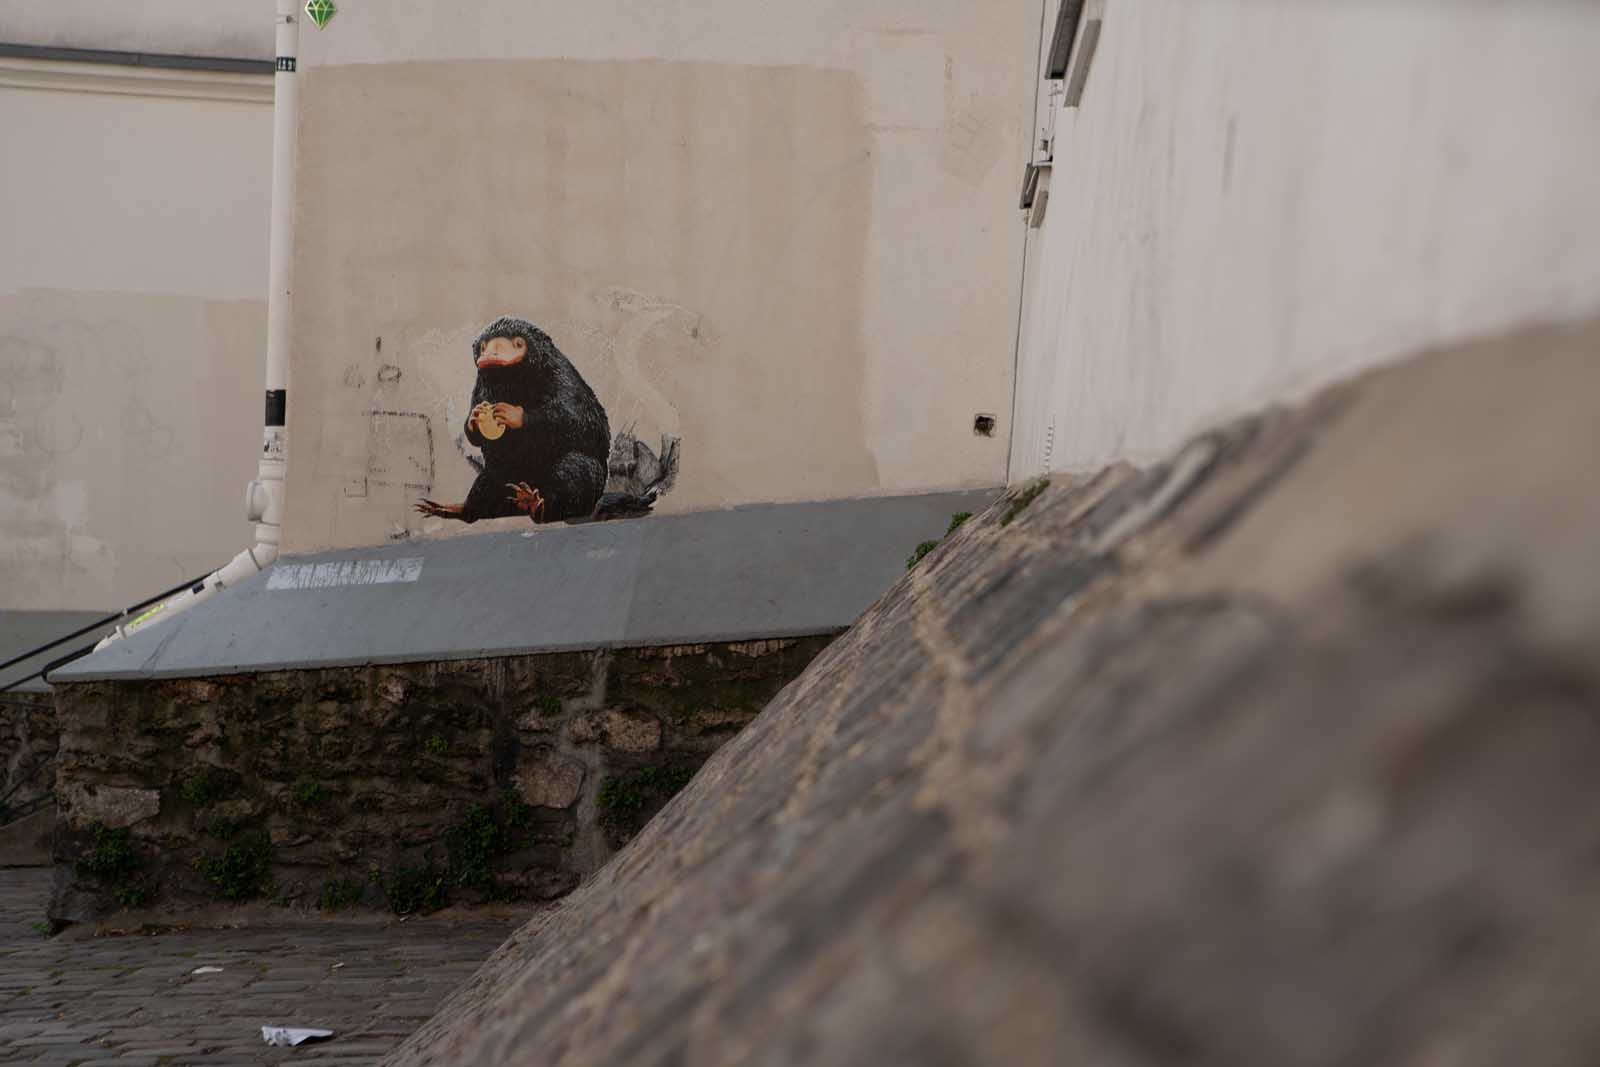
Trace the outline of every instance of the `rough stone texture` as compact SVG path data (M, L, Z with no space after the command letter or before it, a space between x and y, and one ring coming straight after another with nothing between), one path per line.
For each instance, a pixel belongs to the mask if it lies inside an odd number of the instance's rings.
M544 747L520 766L515 776L515 787L523 802L532 806L559 809L569 809L578 799L585 772L584 765L576 761L554 756L549 747Z
M626 752L646 752L658 748L661 743L661 723L650 716L634 716L615 708L607 708L600 712L585 716L573 725L573 738L586 742L599 742L608 748Z
M0 868L15 867L44 867L51 865L51 845L57 814L53 805L48 805L30 814L0 825Z
M13 692L0 694L0 757L0 826L38 810L48 802L52 787L51 763L56 751L58 740L54 710L48 694L21 693Z
M585 886L527 924L390 1063L889 1065L893 1064L1542 1065L1600 1063L1600 501L1592 469L1600 448L1600 325L1477 344L1372 375L1302 407L1227 426L1160 467L1060 478L1022 510L1023 488L966 524L886 594Z
M156 789L100 785L74 780L66 783L61 787L60 800L62 806L71 811L75 821L85 826L96 824L112 829L130 826L156 816L161 808L161 792Z
M54 847L59 876L50 916L63 922L94 918L117 906L166 908L260 897L284 903L386 906L399 911L428 910L445 902L556 897L572 889L659 808L711 752L735 733L831 639L818 637L763 643L568 653L473 661L250 674L216 678L64 684L57 689L61 738L56 768L61 816Z

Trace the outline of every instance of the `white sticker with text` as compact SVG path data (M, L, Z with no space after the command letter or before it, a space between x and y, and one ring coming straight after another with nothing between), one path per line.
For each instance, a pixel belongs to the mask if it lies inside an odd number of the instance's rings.
M418 581L425 560L420 557L395 559L363 559L301 564L278 564L270 570L267 583L268 590L297 590L397 583Z

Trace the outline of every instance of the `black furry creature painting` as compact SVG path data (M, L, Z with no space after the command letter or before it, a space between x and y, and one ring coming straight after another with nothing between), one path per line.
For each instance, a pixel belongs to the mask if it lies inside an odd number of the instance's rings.
M477 375L464 428L466 441L482 452L478 475L462 503L450 504L423 499L415 507L421 514L471 523L484 519L525 515L536 523L617 518L647 513L676 473L676 440L664 446L662 473L651 486L629 485L627 491L607 492L613 446L606 412L590 386L544 331L522 319L502 316L483 329L470 348Z

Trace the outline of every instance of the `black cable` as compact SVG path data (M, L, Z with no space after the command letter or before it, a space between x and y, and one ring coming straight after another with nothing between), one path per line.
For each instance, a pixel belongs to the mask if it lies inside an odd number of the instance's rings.
M0 672L44 652L106 625L113 623L158 602L201 584L211 572L198 578L189 580L166 591L139 602L116 613L89 624L61 637L26 652L0 664ZM4 691L19 683L13 683L0 689Z
M45 666L31 674L0 687L1 694L36 678L42 678L48 683L47 675L49 671L68 664L93 652L97 645L88 645L49 662Z

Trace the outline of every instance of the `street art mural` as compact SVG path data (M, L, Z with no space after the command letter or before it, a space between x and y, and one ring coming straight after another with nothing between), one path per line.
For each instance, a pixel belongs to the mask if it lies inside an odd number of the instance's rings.
M676 437L664 437L660 456L626 430L613 441L605 408L583 377L543 330L522 319L502 316L485 327L470 347L477 376L464 426L465 442L482 455L467 457L479 472L463 502L451 504L423 498L415 508L424 515L470 523L483 519L525 515L535 523L576 522L632 517L648 513L660 496L671 488L677 472L679 445Z

